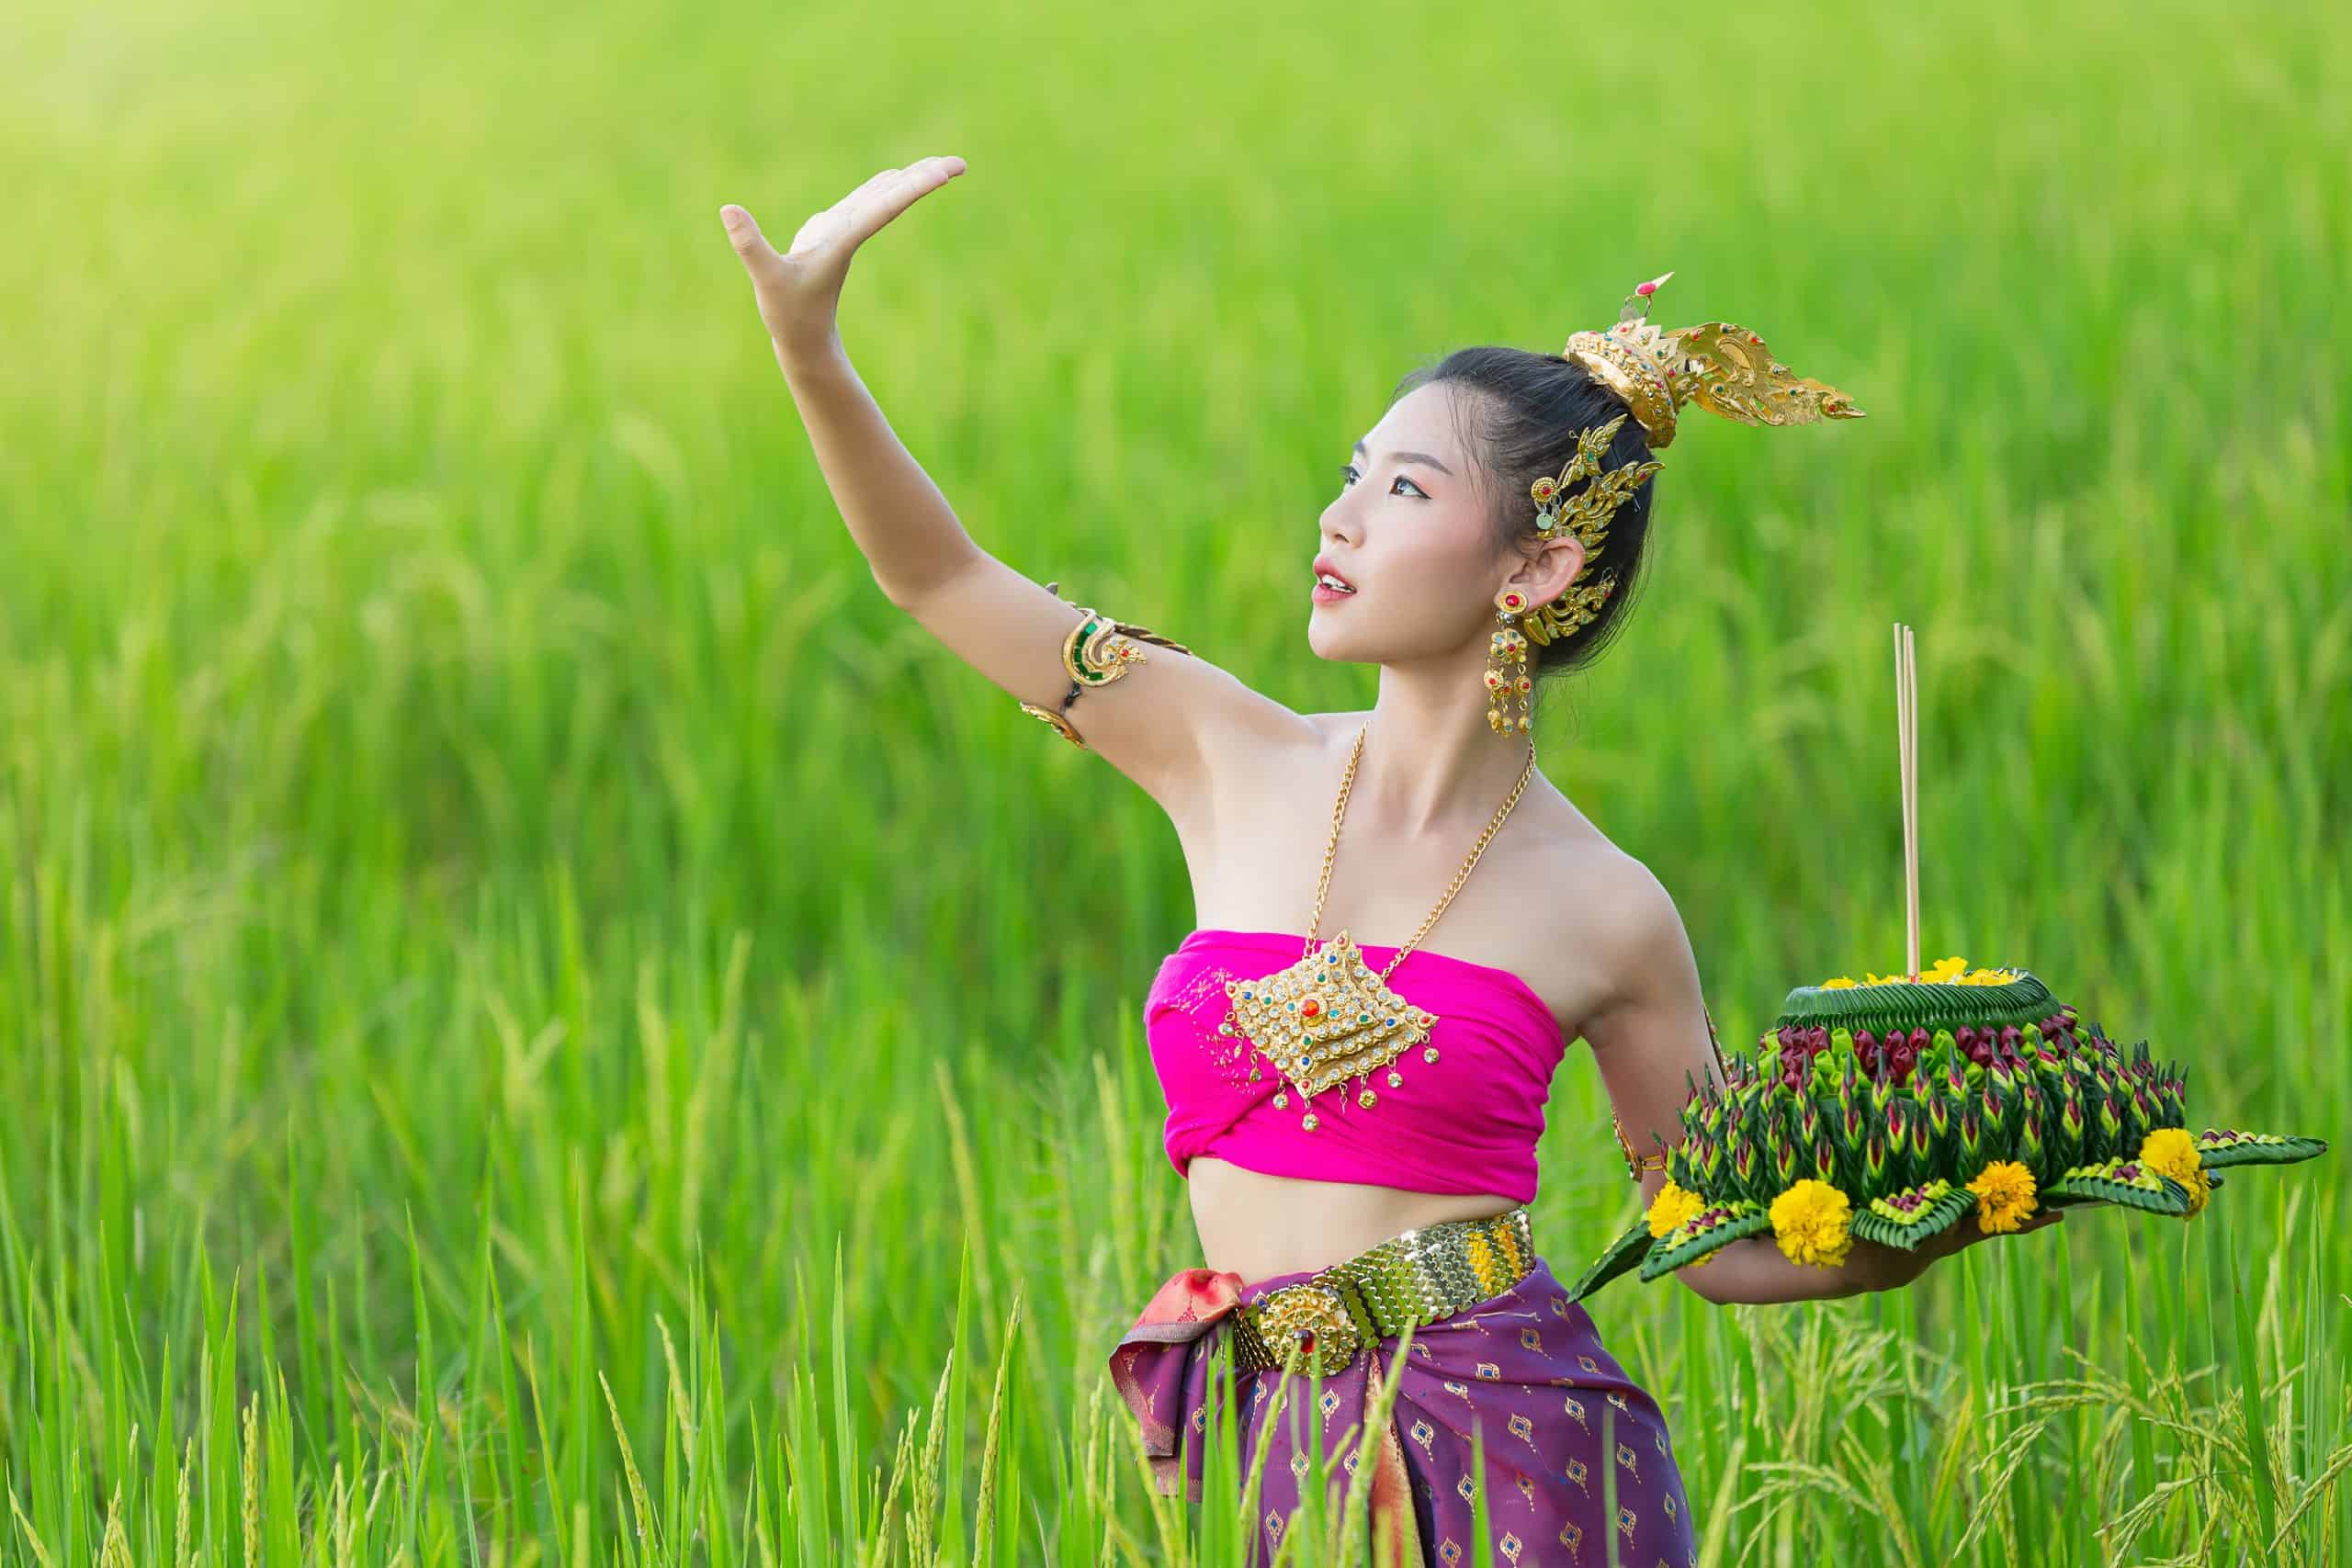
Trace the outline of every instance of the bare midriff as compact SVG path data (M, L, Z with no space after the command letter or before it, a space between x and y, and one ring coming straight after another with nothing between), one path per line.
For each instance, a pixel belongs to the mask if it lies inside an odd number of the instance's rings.
M1261 1174L1203 1155L1188 1164L1190 1201L1206 1266L1253 1281L1273 1275L1325 1268L1401 1233L1445 1220L1486 1218L1517 1207L1516 1201L1503 1195L1425 1193L1371 1184L1324 1181Z

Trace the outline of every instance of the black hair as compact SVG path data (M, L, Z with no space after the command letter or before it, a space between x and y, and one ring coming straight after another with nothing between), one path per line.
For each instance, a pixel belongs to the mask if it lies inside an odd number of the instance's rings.
M1529 489L1539 476L1556 476L1567 466L1581 434L1628 412L1628 405L1573 360L1508 346L1480 345L1453 351L1434 365L1417 367L1401 379L1390 401L1429 384L1453 387L1457 430L1477 469L1473 481L1489 502L1497 550L1525 550L1535 542L1536 508ZM1565 637L1529 647L1531 669L1538 680L1583 668L1596 659L1626 619L1643 563L1657 481L1655 475L1634 490L1611 515L1602 549L1577 581L1577 587L1605 581L1614 583L1594 617ZM1640 423L1628 416L1605 452L1604 470L1651 457Z

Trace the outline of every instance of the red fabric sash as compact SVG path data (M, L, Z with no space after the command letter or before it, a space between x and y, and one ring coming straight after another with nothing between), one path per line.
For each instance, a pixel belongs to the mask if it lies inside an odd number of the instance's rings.
M1163 1496L1182 1492L1190 1502L1202 1500L1197 1457L1187 1466L1182 1437L1206 1393L1204 1369L1216 1328L1244 1305L1245 1280L1237 1272L1194 1268L1172 1275L1157 1292L1108 1359L1113 1382L1139 1422L1154 1484ZM1375 1543L1392 1541L1396 1563L1418 1565L1423 1561L1404 1452L1393 1418L1385 1429L1369 1490L1371 1536ZM1340 1375L1371 1379L1383 1375L1385 1341L1350 1364ZM1236 1389L1246 1391L1248 1374L1236 1373Z

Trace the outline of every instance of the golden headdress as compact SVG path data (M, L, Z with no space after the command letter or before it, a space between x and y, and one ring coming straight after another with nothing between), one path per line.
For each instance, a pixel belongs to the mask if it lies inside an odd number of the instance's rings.
M1625 300L1617 322L1604 331L1579 331L1569 335L1561 355L1583 367L1628 406L1654 452L1669 445L1677 430L1677 410L1688 401L1742 423L1779 426L1865 416L1846 392L1813 378L1797 377L1774 359L1758 334L1729 322L1713 321L1668 333L1646 320L1648 301L1671 272L1639 285ZM1560 475L1537 478L1530 491L1538 507L1537 533L1548 538L1565 525L1584 544L1587 562L1600 553L1611 515L1663 465L1650 459L1605 469L1603 458L1627 414L1580 434L1576 451ZM1568 634L1593 617L1616 583L1612 576L1577 587L1524 614L1526 635L1540 644ZM1587 478L1594 481L1575 497L1562 497L1568 486Z
M1795 376L1774 359L1758 334L1730 322L1713 321L1667 333L1645 320L1649 298L1673 275L1669 272L1641 285L1625 301L1617 322L1602 332L1581 331L1571 334L1561 354L1585 367L1628 404L1654 450L1664 449L1675 436L1678 407L1691 400L1721 416L1748 424L1792 425L1832 418L1864 417L1847 393L1817 380Z

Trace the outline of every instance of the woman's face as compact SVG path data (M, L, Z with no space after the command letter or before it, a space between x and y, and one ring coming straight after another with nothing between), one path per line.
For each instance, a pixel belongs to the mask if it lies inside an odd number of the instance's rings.
M1355 589L1347 595L1313 591L1308 634L1311 649L1327 660L1394 663L1455 654L1473 642L1482 655L1495 615L1493 598L1507 581L1526 588L1559 575L1561 592L1577 562L1558 561L1550 571L1521 567L1521 557L1495 550L1487 495L1455 428L1453 387L1437 382L1418 388L1396 402L1348 456L1338 491L1320 516L1320 559Z

